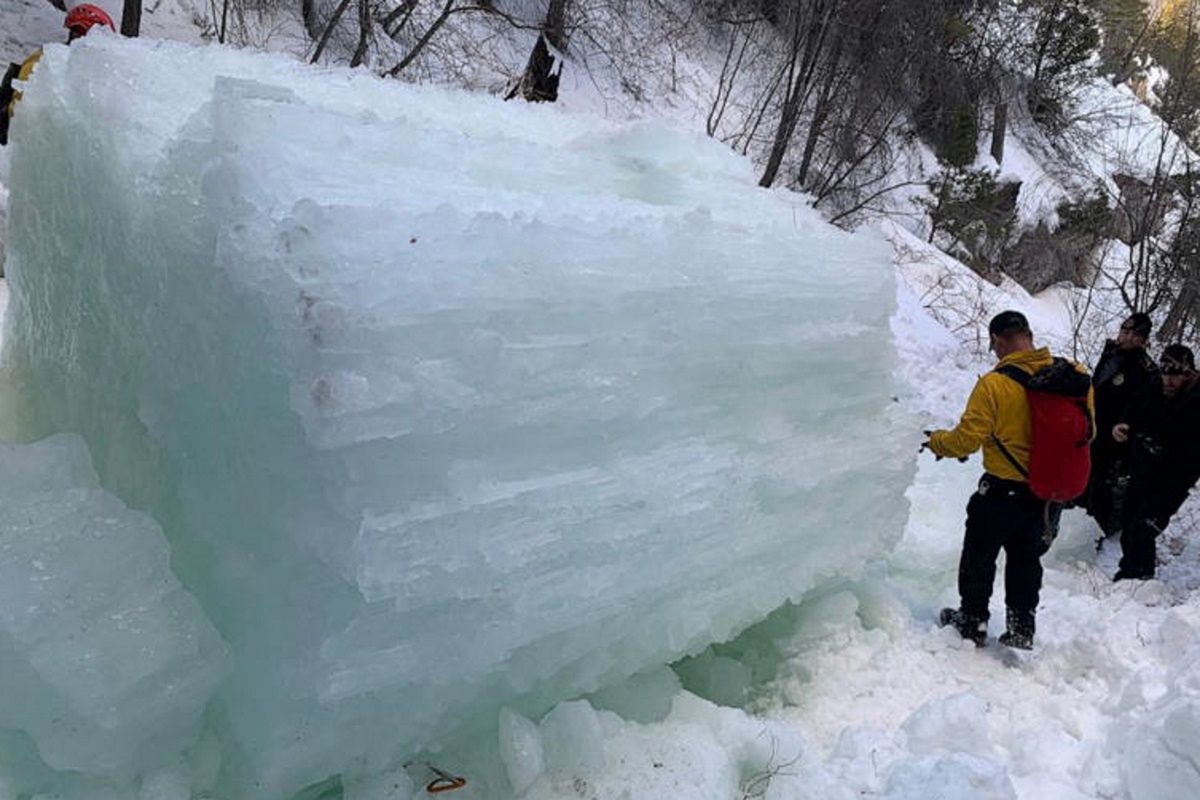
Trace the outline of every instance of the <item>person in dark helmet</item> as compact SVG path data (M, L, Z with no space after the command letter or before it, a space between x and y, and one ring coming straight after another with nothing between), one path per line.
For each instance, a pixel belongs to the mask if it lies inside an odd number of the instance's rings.
M967 505L965 536L958 569L959 608L942 609L939 624L954 627L962 637L982 646L986 643L990 600L999 552L1006 551L1005 581L1006 629L998 641L1010 647L1031 649L1043 572L1040 559L1048 548L1046 502L1033 494L1028 485L1031 445L1031 412L1024 386L1001 371L990 371L977 380L959 424L952 430L929 431L925 446L938 457L964 458L982 447L984 473ZM1057 363L1046 347L1036 348L1027 318L1018 311L1005 311L995 316L989 324L990 348L998 358L997 370L1013 367L1030 376ZM1084 376L1082 380L1090 411L1091 397ZM1068 371L1087 375L1073 365L1067 365Z
M1132 414L1135 402L1145 392L1158 393L1160 389L1158 367L1146 349L1152 328L1151 318L1146 314L1139 312L1131 315L1122 323L1116 339L1108 341L1093 373L1097 429L1104 433L1093 441L1091 453L1092 471L1084 503L1087 513L1094 518L1106 537L1119 535L1130 510L1125 503L1131 472L1127 443L1119 442L1108 434L1117 424L1127 422Z
M0 145L7 145L9 124L17 103L21 97L21 93L15 89L14 82L28 80L42 55L42 51L40 47L21 64L10 64L0 83ZM97 25L108 27L115 32L115 26L110 16L101 7L91 4L82 4L72 8L65 17L64 26L68 31L67 45L86 35Z
M1116 425L1111 432L1113 439L1129 446L1132 470L1128 502L1131 507L1130 520L1121 536L1122 557L1114 581L1154 578L1156 569L1156 540L1183 503L1200 475L1200 378L1191 349L1181 344L1172 344L1165 348L1159 362L1161 385L1156 392L1147 391L1138 401L1129 422Z

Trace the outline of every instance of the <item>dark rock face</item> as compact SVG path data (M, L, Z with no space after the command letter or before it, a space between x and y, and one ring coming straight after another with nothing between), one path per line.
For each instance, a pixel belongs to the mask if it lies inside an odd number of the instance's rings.
M1150 183L1128 174L1116 174L1112 177L1120 192L1118 207L1113 214L1111 235L1126 244L1132 246L1139 244L1149 236L1154 235L1161 230L1165 216L1171 205L1173 193L1160 190L1156 192Z
M1024 232L1015 244L1004 253L1002 269L1029 292L1036 293L1062 282L1080 286L1086 284L1094 267L1092 258L1100 242L1099 238L1091 233L1069 229L1050 230L1044 223L1039 223L1035 228Z

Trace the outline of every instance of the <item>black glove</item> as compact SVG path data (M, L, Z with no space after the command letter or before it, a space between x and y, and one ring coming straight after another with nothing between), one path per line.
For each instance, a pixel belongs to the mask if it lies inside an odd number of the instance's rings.
M918 454L926 450L928 450L934 454L936 460L940 461L943 457L935 452L932 447L930 441L933 431L929 430L923 430L922 432L927 439L921 445L918 451Z
M920 446L918 453L919 453L927 449L934 454L935 459L939 461L943 459L943 456L934 451L930 441L933 431L924 429L923 434L927 437L925 442ZM968 461L968 457L964 456L956 459L961 463L965 463Z

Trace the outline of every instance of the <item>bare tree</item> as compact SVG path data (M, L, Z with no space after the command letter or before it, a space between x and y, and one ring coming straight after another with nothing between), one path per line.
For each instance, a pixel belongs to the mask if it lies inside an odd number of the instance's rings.
M785 94L775 135L763 174L759 182L760 186L769 187L774 183L799 121L804 104L812 88L814 77L829 36L832 21L842 0L796 0L791 9L792 21L788 55Z
M758 38L760 19L754 18L740 23L734 23L728 41L715 95L706 118L706 132L710 137L715 135L734 95L736 85L746 60L752 42Z
M549 50L552 46L560 55L566 52L568 43L567 24L568 0L550 0L540 32L521 78L505 97L506 101L519 94L530 102L555 101L557 97L562 65Z
M550 0L542 29L542 33L546 38L548 45L563 53L567 52L567 16L569 0Z
M123 36L130 37L137 37L140 32L140 25L142 13L142 0L123 0L123 8L121 20L120 32Z
M356 49L350 63L351 68L357 67L365 61L371 37L372 27L372 19L370 9L369 0L359 0L358 5L359 12L358 19L359 37Z
M301 16L303 24L308 35L312 41L317 41L322 35L323 29L318 19L315 0L300 0Z
M329 42L331 37L341 18L349 7L351 0L341 0L326 24L322 33L319 41L310 60L310 63L316 64L319 60Z
M403 59L385 73L388 77L394 77L398 75L416 59L455 11L456 0L447 0L441 12L431 25Z

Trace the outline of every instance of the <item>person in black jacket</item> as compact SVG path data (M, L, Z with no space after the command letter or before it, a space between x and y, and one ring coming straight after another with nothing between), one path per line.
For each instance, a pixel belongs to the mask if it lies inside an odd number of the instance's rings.
M1121 535L1122 557L1114 580L1154 578L1156 566L1156 539L1186 499L1190 490L1200 476L1200 375L1196 371L1194 353L1185 345L1173 344L1166 347L1160 360L1161 388L1158 392L1147 391L1137 400L1129 422L1115 425L1110 435L1119 443L1128 443L1132 475L1127 501L1131 509L1129 521Z
M1146 313L1137 312L1123 322L1116 339L1107 342L1093 374L1097 428L1101 434L1093 441L1091 451L1091 476L1084 500L1087 513L1093 517L1106 536L1119 535L1131 510L1125 502L1131 471L1127 443L1116 441L1109 433L1117 424L1129 422L1135 401L1144 393L1160 394L1158 367L1145 349L1151 332L1151 319Z

